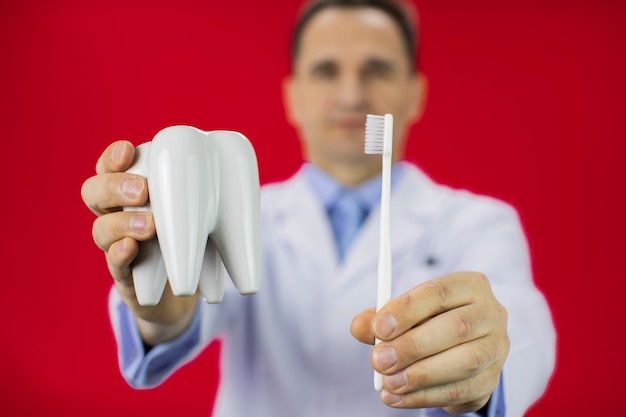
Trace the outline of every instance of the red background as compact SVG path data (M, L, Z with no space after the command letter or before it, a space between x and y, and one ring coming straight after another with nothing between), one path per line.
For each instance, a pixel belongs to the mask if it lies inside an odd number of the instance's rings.
M0 255L2 262L0 373L0 415L108 416L165 415L208 416L217 379L215 361L219 346L213 345L191 366L185 367L157 390L132 391L119 376L106 304L110 281L103 256L90 239L93 216L80 200L80 185L93 171L98 154L113 140L126 137L139 145L170 124L190 124L207 130L223 128L243 132L257 148L262 182L283 178L298 168L300 149L293 129L285 123L279 84L287 72L287 40L297 2L217 1L28 1L0 3L1 156ZM626 362L618 337L624 331L622 253L624 249L626 169L626 55L626 3L617 0L561 1L515 0L423 0L418 3L422 21L422 64L430 82L430 95L423 121L411 131L408 155L439 181L501 198L517 206L528 231L538 286L543 289L552 307L559 337L558 366L545 397L527 414L531 416L578 415L626 416L620 379L626 371Z

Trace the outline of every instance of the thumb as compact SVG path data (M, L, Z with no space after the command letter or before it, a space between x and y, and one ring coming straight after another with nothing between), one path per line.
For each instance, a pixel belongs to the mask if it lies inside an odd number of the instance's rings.
M350 329L352 335L359 341L366 344L374 344L374 336L371 330L371 323L373 318L375 314L375 308L370 308L358 314L353 318Z

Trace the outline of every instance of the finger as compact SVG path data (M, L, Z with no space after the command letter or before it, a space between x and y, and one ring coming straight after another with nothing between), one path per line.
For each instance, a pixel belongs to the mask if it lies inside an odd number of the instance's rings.
M416 362L407 367L392 374L383 376L383 383L386 389L395 394L405 394L415 391L450 384L455 382L474 378L485 372L489 373L501 368L508 353L508 341L500 340L494 336L488 336L466 343Z
M145 241L153 237L156 233L152 213L146 212L116 212L99 217L94 221L92 231L93 239L97 246L107 252L112 244L126 237L129 237L135 240Z
M123 238L109 246L109 250L107 252L107 261L110 272L119 290L126 292L130 291L134 292L131 269L130 265L137 255L139 251L139 245L136 240L129 238Z
M441 314L402 334L390 341L381 342L373 349L371 357L372 365L379 372L389 374L405 368L415 362L473 340L483 337L492 331L497 331L502 334L506 334L506 320L499 316L498 311L488 305L473 304L468 306L459 307Z
M134 206L142 206L147 202L148 196L147 183L144 177L132 174L115 173L97 175L90 178L85 181L81 189L81 194L84 202L96 215L100 215L121 210L121 207Z
M382 340L390 340L419 324L443 312L472 303L478 295L485 291L490 291L489 283L483 274L468 272L459 272L428 281L415 287L409 291L391 300L377 313L372 322L372 331L376 337Z
M477 411L487 403L493 390L483 380L490 379L486 376L481 376L471 380L455 382L451 384L427 389L402 395L400 394L394 394L383 388L381 394L381 400L386 404L395 408L445 408L447 411L460 414Z
M501 367L495 365L485 371L467 379L458 379L451 375L447 381L437 385L430 385L424 388L410 389L412 381L407 382L406 389L390 389L391 377L383 377L384 388L381 394L381 398L384 403L393 407L404 408L430 408L449 407L457 412L469 412L477 410L488 401L489 397L496 387L499 381ZM428 365L433 369L441 367L442 363ZM439 373L440 369L431 374ZM452 370L452 366L446 367Z
M96 173L99 174L117 172L122 172L128 169L131 165L134 159L135 152L135 148L129 141L121 140L113 143L108 146L99 158L96 164Z
M363 343L368 344L374 344L374 337L371 331L371 321L375 314L375 308L370 308L360 313L353 318L350 329L352 335L358 340Z

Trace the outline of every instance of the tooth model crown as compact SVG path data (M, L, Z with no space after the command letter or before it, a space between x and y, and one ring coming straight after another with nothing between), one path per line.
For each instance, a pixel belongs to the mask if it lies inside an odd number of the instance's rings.
M198 288L207 302L218 303L223 299L225 268L240 294L252 294L258 292L260 285L259 178L255 152L247 138L239 133L230 131L215 131L205 132L190 126L173 126L161 130L152 140L137 147L135 162L127 172L146 177L150 196L149 203L143 207L126 207L125 211L153 211L157 236L149 241L140 243L140 251L132 266L135 291L140 305L153 305L158 304L167 280L176 296L194 295Z

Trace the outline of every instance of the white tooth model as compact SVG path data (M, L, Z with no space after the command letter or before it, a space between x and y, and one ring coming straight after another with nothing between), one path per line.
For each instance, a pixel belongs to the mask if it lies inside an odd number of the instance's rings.
M134 284L138 302L142 305L154 305L158 303L168 278L173 292L177 296L195 295L197 288L208 303L218 303L223 299L225 268L240 294L252 294L258 292L260 285L259 184L257 160L253 147L245 136L233 131L204 131L188 126L173 126L161 130L152 140L137 147L134 165L126 172L147 177L150 203L143 207L124 209L128 211L152 211L157 234L152 240L140 243L140 251L132 267Z

